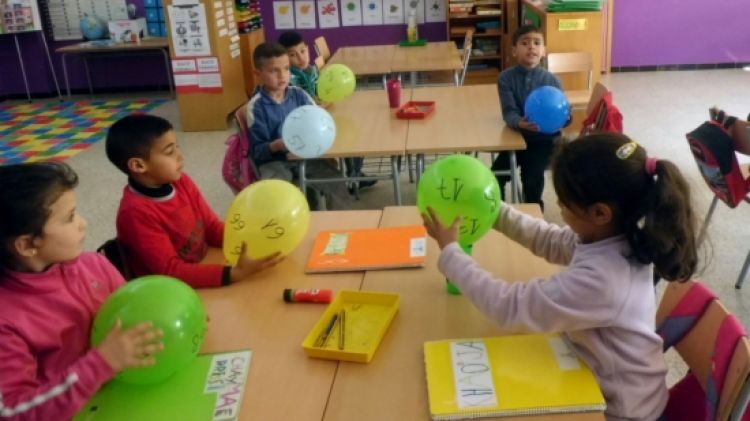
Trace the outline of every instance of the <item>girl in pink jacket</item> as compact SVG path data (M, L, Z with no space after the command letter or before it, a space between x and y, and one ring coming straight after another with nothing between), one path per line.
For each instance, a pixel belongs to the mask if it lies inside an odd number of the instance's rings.
M123 278L105 258L95 253L82 253L87 223L76 210L77 200L73 189L79 181L74 171L64 163L51 162L31 164L0 166L0 420L66 420L72 418L105 382L124 369L155 364L153 355L161 350L160 331L147 322L123 331L119 322L97 348L90 348L90 333L94 316L107 297L124 282Z
M560 227L521 213L508 206L503 207L495 228L549 262L567 267L550 278L511 283L495 278L461 250L457 243L459 220L446 227L435 216L434 212L424 216L426 228L442 249L438 267L479 309L508 330L532 332L562 332L575 347L580 357L594 370L607 402L607 420L656 420L667 404L666 367L662 352L662 341L655 331L656 307L652 264L657 274L668 280L687 280L694 274L697 262L694 215L691 210L689 187L676 166L669 161L648 157L644 149L624 135L607 133L583 137L562 146L553 161L553 179L563 219L569 226Z

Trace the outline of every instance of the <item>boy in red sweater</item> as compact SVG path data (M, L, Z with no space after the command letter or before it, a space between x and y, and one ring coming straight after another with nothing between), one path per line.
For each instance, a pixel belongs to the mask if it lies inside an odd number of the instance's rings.
M117 217L117 238L125 253L125 259L135 275L161 274L176 277L196 288L217 287L246 279L256 272L280 262L279 253L255 261L243 253L235 266L200 263L206 256L210 247L222 248L224 224L212 210L194 182L183 172L184 158L178 145L174 129L168 121L156 116L141 114L125 117L115 123L109 130L106 141L106 152L110 161L128 176L128 183L124 190Z

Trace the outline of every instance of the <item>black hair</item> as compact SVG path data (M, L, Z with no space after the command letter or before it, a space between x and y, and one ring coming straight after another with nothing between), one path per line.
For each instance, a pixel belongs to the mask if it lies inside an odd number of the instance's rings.
M10 267L14 258L12 251L14 242L19 236L26 235L41 236L45 225L50 213L50 206L64 193L76 187L78 183L78 177L71 167L62 162L51 161L37 163L8 165L0 166L0 269Z
M303 38L298 32L294 31L288 31L281 34L278 39L278 43L282 45L286 49L296 46L304 42Z
M286 48L281 44L273 42L266 42L257 46L253 52L253 62L256 69L261 69L265 63L266 60L273 58L285 56L288 54Z
M696 220L692 210L689 185L675 165L670 161L661 159L656 162L654 174L648 174L646 168L647 152L625 135L611 133L585 136L563 145L557 150L552 164L554 185L558 198L563 205L573 205L584 209L596 203L604 203L612 208L614 221L630 245L633 258L643 264L654 263L656 274L668 280L686 281L694 274L697 265Z
M541 29L533 25L522 25L513 33L512 38L512 44L515 46L518 42L522 36L531 33L537 33L542 34Z
M111 163L123 172L129 176L128 161L133 158L139 158L148 159L153 142L174 128L168 120L157 116L145 114L133 114L122 118L113 124L108 131L106 139L106 154Z

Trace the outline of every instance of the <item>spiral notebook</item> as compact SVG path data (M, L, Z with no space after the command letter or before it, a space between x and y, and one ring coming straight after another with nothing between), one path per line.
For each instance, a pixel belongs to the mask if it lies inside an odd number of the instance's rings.
M607 406L593 373L577 356L569 344L560 335L537 335L522 335L472 339L432 341L424 344L425 361L430 413L433 420L452 420L475 418L603 411Z
M337 230L321 231L317 236L307 263L306 272L310 273L321 272L355 271L409 267L418 267L424 265L426 253L426 232L423 225L408 225L395 227L368 229Z

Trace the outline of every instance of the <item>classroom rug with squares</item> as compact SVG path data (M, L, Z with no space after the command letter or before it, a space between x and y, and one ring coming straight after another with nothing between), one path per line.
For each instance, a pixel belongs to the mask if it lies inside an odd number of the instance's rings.
M165 103L166 99L146 99L142 100L110 100L34 103L28 104L0 105L0 165L53 160L65 160L105 138L108 128L117 120L131 113L147 112Z

